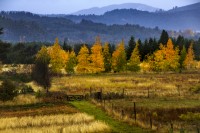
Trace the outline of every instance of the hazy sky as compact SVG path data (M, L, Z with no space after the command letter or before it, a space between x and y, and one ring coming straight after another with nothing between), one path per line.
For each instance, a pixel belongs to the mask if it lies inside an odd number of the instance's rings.
M75 12L82 9L85 9L93 7L100 7L113 4L130 3L140 3L148 5L166 10L173 8L175 6L182 6L194 3L200 2L200 0L0 0L0 10L9 11L27 11L35 13L44 14L66 14Z

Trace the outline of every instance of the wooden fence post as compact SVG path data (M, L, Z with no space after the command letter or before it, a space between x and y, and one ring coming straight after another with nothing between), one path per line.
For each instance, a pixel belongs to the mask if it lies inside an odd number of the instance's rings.
M150 123L150 127L152 130L152 116L151 112L149 112L149 117Z
M136 103L134 101L134 114L135 124L136 122Z
M103 101L103 97L102 88L100 90L100 101L102 102Z
M123 109L121 112L121 116L123 120L125 114Z
M105 108L105 98L103 99L104 101L104 110Z
M112 102L111 109L113 115L114 110L113 112L114 107Z
M124 98L125 89L123 87L122 97Z
M173 133L173 123L171 123L170 126L171 126L170 131L170 133Z
M90 86L90 99L92 96L92 88Z

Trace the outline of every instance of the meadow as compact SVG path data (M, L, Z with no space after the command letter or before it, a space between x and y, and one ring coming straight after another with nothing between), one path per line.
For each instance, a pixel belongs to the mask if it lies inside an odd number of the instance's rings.
M44 89L40 87L30 80L25 81L21 80L25 85L31 86L34 90L36 94L20 94L11 101L4 102L0 102L0 112L2 124L0 126L0 132L36 132L40 130L42 132L122 132L179 132L199 132L200 114L200 71L194 71L193 72L173 73L132 73L128 72L120 73L84 74L77 74L57 76L52 79L52 86L50 89L50 93L58 95L62 94L71 95L82 95L87 99L83 101L68 101L64 99L56 101L55 97L48 99L44 97L45 93ZM102 99L100 100L95 98L95 92L102 92ZM39 91L41 93L41 97L36 96ZM5 124L7 123L11 123L11 120L14 124ZM6 76L1 75L1 79ZM19 78L17 78L17 82L19 82Z
M97 100L93 100L93 103L107 111L107 113L119 120L121 120L133 125L136 125L144 128L151 129L158 132L164 132L173 130L178 132L182 131L189 132L195 132L199 131L199 126L200 118L199 120L200 104L200 76L198 71L194 72L174 73L148 73L144 74L138 73L134 73L102 74L80 75L73 75L65 77L58 77L53 79L53 85L51 89L53 91L57 91L59 90L67 93L68 94L80 94L88 96L92 93L103 91L103 103ZM134 120L135 116L134 111L134 103L136 107L136 114L137 118L136 121ZM121 95L124 97L117 97Z

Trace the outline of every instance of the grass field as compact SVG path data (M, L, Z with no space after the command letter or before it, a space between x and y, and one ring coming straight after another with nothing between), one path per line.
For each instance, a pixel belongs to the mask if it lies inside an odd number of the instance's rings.
M169 132L172 130L175 132L185 131L183 132L197 132L200 127L200 121L199 117L200 109L200 72L195 72L193 73L189 72L187 73L152 73L144 74L138 73L96 74L72 75L68 76L54 77L52 81L52 86L50 89L51 92L61 92L64 94L80 94L88 96L92 93L102 90L104 95L103 98L107 96L111 93L118 94L124 94L124 98L113 97L106 99L101 103L92 100L80 102L76 101L69 103L64 102L52 103L48 101L48 103L44 103L44 99L39 99L32 95L20 95L15 97L13 101L4 102L0 102L0 109L1 121L12 120L16 120L17 121L25 119L30 120L36 118L38 119L40 124L44 118L45 119L50 118L47 121L52 118L64 116L65 117L76 117L73 115L85 113L84 115L85 119L90 118L92 122L88 125L88 121L80 120L79 124L70 124L65 121L60 124L55 120L53 124L43 123L44 126L31 125L30 121L25 122L25 126L20 126L20 124L13 128L9 127L0 129L0 132L36 132L38 128L41 132L50 131L49 128L53 132L68 132L66 131L75 132L149 132L152 130L156 132ZM31 86L36 91L40 90L45 92L42 88L29 81L24 83ZM137 121L134 120L134 104L135 102ZM170 128L173 123L173 129ZM99 130L95 128L99 126Z
M185 120L180 119L180 116L189 112L197 113L200 112L200 75L197 71L196 73L190 73L178 74L173 73L155 74L157 73L149 74L123 73L119 74L107 74L85 75L76 75L65 77L58 78L54 78L53 81L52 91L56 91L60 90L65 92L69 94L89 94L91 89L93 92L102 90L105 95L112 92L122 93L124 89L125 98L121 99L115 99L105 100L105 102L108 113L112 111L109 110L114 110L116 116L120 116L123 109L126 116L133 119L133 110L134 102L136 103L137 115L137 124L145 128L150 128L149 123L149 113L151 114L153 119L152 128L159 132L163 132L171 130L171 124L173 124L173 130L179 132L182 128L186 131L191 132L196 132L198 128L198 123L200 122L197 118L193 122Z

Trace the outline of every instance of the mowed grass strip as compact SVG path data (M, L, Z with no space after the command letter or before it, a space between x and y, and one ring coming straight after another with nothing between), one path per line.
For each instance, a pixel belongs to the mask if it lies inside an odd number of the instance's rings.
M125 123L115 120L107 115L107 114L100 109L94 105L86 101L74 101L70 103L82 112L84 112L90 115L93 115L96 120L99 120L104 122L109 125L112 131L112 132L117 133L141 133L148 132L147 130L143 129L142 129L138 127L131 126Z

